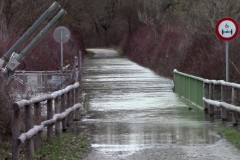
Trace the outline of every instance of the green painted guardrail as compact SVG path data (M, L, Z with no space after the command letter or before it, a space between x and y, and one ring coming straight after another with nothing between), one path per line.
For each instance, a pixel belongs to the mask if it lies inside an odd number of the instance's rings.
M202 108L204 107L204 103L202 99L204 96L204 79L199 77L194 76L181 72L180 72L175 69L174 72L174 82L175 92L186 99L198 106L202 107Z

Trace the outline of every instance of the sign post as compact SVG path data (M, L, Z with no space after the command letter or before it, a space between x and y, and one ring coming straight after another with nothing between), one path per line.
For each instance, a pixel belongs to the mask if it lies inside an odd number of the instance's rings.
M226 65L226 82L229 82L229 43L227 40L225 43L226 48L225 46L226 50L225 52L227 53L225 53L226 61L225 59Z
M63 57L64 57L63 54L63 44L67 42L70 38L70 33L69 29L64 26L60 26L56 28L53 33L54 40L58 43L60 43L61 57L61 70L62 70L64 66Z
M220 39L225 41L226 49L226 81L227 83L229 80L229 41L233 39L237 36L238 32L238 23L232 18L226 17L219 20L216 25L216 33L217 35Z

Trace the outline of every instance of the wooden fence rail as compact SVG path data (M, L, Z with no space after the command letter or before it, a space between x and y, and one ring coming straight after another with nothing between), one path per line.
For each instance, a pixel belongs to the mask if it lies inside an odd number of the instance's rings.
M45 127L47 127L47 141L50 143L54 134L59 135L61 132L66 130L67 126L71 123L73 119L78 119L79 109L82 107L80 102L80 86L78 81L74 84L67 87L66 88L38 98L34 98L29 100L22 100L17 102L13 104L12 110L12 138L13 142L12 155L13 160L18 160L20 157L20 148L21 144L25 143L26 155L28 159L31 159L38 148L41 147L41 134ZM42 110L44 101L47 105L47 117L45 121L42 121ZM21 120L23 119L20 117L24 117L23 123ZM20 132L25 128L23 133Z
M222 80L217 81L215 80L205 80L204 83L204 95L203 100L205 104L205 108L208 108L208 111L211 117L212 116L214 115L214 107L220 108L221 110L221 117L223 121L231 119L234 126L238 125L238 118L240 111L240 107L238 101L237 103L238 97L238 93L240 90L240 84L226 82ZM216 93L213 89L218 87L220 90L220 99L213 98L217 96L214 96L215 92ZM227 112L231 112L229 118Z

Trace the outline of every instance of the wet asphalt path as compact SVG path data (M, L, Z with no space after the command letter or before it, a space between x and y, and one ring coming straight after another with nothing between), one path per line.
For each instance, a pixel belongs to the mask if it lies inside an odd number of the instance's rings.
M182 160L190 159L199 160L231 160L240 159L239 150L222 138L214 130L215 122L206 121L203 113L196 108L189 110L189 106L172 91L173 84L171 80L157 75L151 71L136 64L125 58L107 56L103 56L96 58L86 58L84 61L83 85L84 91L84 106L87 110L87 116L80 125L89 129L92 136L92 150L87 157L83 158L86 160L147 160L160 159L171 160L175 159Z

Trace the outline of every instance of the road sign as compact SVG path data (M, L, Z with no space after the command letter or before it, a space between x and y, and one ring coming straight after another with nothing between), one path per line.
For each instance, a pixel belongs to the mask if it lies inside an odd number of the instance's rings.
M61 69L63 69L64 62L62 61L64 61L63 58L63 44L67 42L68 40L69 42L70 36L70 32L68 28L64 26L60 26L58 27L54 30L53 35L54 40L58 43L60 43L61 49Z
M70 38L70 32L68 28L64 26L60 26L56 28L53 33L54 40L58 43L66 43Z
M229 42L227 42L235 38L238 34L238 24L235 19L228 17L226 17L219 20L216 25L216 33L220 39L224 40L225 41L226 49L226 57L225 55L226 61L226 80L228 83L229 79Z
M238 32L238 24L235 19L228 17L226 17L221 19L217 22L216 27L216 33L220 39L227 41L234 39L237 36Z

